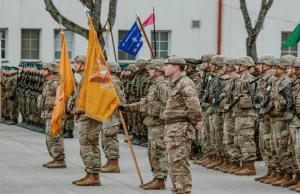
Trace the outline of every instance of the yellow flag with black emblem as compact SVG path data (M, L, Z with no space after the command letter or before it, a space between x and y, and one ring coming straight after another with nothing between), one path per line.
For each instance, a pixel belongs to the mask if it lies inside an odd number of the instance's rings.
M84 75L82 84L78 98L76 104L76 109L84 111L86 116L99 121L111 121L112 114L116 111L117 107L121 105L120 101L115 89L107 66L106 65L105 58L99 43L97 34L94 28L91 17L88 22L90 28L89 31L88 48L86 58L86 62Z
M58 79L59 85L56 92L56 99L54 104L54 108L52 116L51 125L51 136L54 137L61 129L62 118L65 114L66 104L69 97L72 92L73 92L75 81L71 66L67 45L65 37L64 31L61 29L60 33L62 42L61 47L61 52L59 66L59 75Z

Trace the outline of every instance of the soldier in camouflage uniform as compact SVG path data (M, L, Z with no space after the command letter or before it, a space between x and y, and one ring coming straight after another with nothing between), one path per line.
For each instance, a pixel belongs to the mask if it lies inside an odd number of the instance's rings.
M291 78L286 74L287 67L292 66L296 59L296 57L289 55L285 55L280 58L278 63L274 64L275 76L279 78L272 87L270 109L273 109L270 112L271 129L272 129L271 133L273 133L274 143L277 156L277 160L275 164L276 165L277 175L275 178L267 179L263 181L264 183L271 184L275 186L281 186L287 183L293 179L292 157L292 153L288 150L288 146L289 132L288 125L292 118L291 113L291 108L288 103L289 88L292 87L292 82Z
M101 127L102 141L102 148L106 158L107 158L107 163L103 166L101 167L100 172L105 173L118 173L120 172L119 161L120 154L119 153L119 142L117 137L119 128L120 126L120 119L118 114L114 113L112 116L112 121L110 122L103 122ZM126 104L126 101L124 91L124 87L121 81L117 75L120 71L120 67L118 63L114 62L109 62L109 60L106 64L111 74L111 78L113 82L118 96L120 101L122 104Z
M276 172L275 166L272 162L272 155L270 146L271 134L271 130L270 117L268 116L268 112L265 112L267 106L269 102L268 98L270 97L270 93L272 88L272 84L278 79L273 75L272 68L273 64L276 59L274 56L268 55L260 56L258 60L257 68L262 75L260 79L258 80L258 84L256 94L257 92L258 103L256 107L259 111L259 117L258 115L259 123L259 146L261 154L266 166L268 167L268 171L266 175L259 177L255 178L255 181L263 180L271 175L275 170Z
M9 111L8 106L5 106L8 104L8 100L6 94L6 84L10 76L9 75L10 68L9 66L5 66L4 69L4 75L1 81L2 89L2 94L1 92L2 98L2 123L6 123L9 119Z
M162 114L165 106L165 94L167 87L166 88L168 80L164 78L163 68L164 66L164 59L155 59L150 62L147 67L149 75L153 82L149 89L149 93L137 103L125 105L125 110L143 113L147 115L143 122L147 126L148 132L148 154L150 165L153 170L154 180L140 186L145 190L152 190L165 189L165 180L167 176L167 163L165 159L166 154L163 130L164 126L164 118Z
M82 84L85 69L86 57L83 55L75 57L75 69L76 73L80 74L82 78L79 83L76 89L76 92L74 96L73 113L75 113L76 122L78 122L79 131L80 137L79 136L80 148L80 154L82 159L85 166L86 176L81 179L73 181L72 184L76 184L78 186L100 186L101 184L99 177L99 174L101 166L101 153L99 147L99 143L100 127L101 123L98 121L85 116L85 112L76 109L76 105Z
M18 83L16 90L16 93L18 101L19 101L18 106L19 112L21 116L22 120L22 122L16 125L18 126L22 126L24 122L23 123L24 113L24 93L23 88L24 72L24 66L22 62L19 66L20 71L19 72L17 83Z
M47 81L45 82L43 90L42 95L40 95L38 101L38 105L41 109L41 117L46 120L46 127L45 131L46 135L46 143L49 154L53 159L53 160L47 163L43 164L43 167L52 168L66 168L67 166L65 162L64 143L62 134L62 130L52 138L51 133L51 120L54 107L54 104L56 96L56 91L58 87L58 70L59 72L58 64L53 62L47 62L43 64L43 74Z
M201 120L200 106L195 84L186 76L184 71L186 64L185 60L182 58L173 56L166 59L164 68L165 76L170 77L166 97L166 106L163 114L166 119L166 124L164 128L164 140L166 143L166 150L168 167L173 187L172 189L172 193L191 193L192 185L192 179L188 159L191 148L191 144L195 137L195 126L197 126Z
M255 103L252 94L256 90L255 85L255 77L251 75L249 71L251 67L256 66L252 58L247 56L238 58L236 62L236 70L241 76L236 82L235 92L233 97L235 106L233 108L233 116L235 119L235 135L236 135L234 140L240 150L242 154L241 163L242 163L241 167L234 172L235 175L256 175L256 170L254 164L256 157L256 146L254 140L254 133L255 121L256 113L253 107Z
M9 76L10 74L8 81L7 79L6 88L6 92L4 97L7 99L7 104L5 104L3 105L8 107L9 119L5 124L12 125L18 124L19 111L18 108L18 100L16 94L17 82L18 76L18 72L19 68L17 67L12 66L11 68L10 66Z

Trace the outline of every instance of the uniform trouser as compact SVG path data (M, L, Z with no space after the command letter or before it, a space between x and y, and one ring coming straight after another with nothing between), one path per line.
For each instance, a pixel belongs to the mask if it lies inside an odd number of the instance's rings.
M24 119L25 116L24 109L24 100L25 102L24 97L20 97L18 98L19 102L19 110L22 118L22 122L24 122L25 117ZM40 113L39 116L40 118Z
M290 132L289 145L289 149L288 147L289 152L293 153L292 154L292 165L293 171L296 175L296 173L300 173L299 170L297 163L296 147L297 131L299 131L300 129L300 125L291 124L289 127ZM298 136L299 138L299 133ZM299 155L298 157L300 157Z
M212 138L211 138L214 149L218 157L219 156L225 156L225 151L223 143L223 127L224 121L222 115L221 115L214 114L209 117L210 121L210 133Z
M80 138L79 136L80 148L80 154L84 164L86 172L95 174L99 173L101 165L101 155L99 147L99 140L100 126L100 122L97 121L89 118L86 118L86 119L78 121Z
M31 121L30 114L30 97L26 96L28 97L25 97L25 114L26 116L25 117L28 123L29 120L30 121Z
M246 116L242 117L239 116L235 117L235 130L236 132L235 141L237 144L239 150L241 151L242 155L242 161L255 161L256 159L256 147L254 139L254 137L255 117L251 116Z
M30 102L29 107L29 112L30 112L29 116L31 121L35 123L37 122L37 118L35 118L35 107L37 103L36 102L35 96L31 96L32 98L31 97L29 104Z
M105 154L105 157L108 159L116 159L120 157L119 150L119 143L117 135L118 135L119 125L115 126L111 126L106 128L101 128L102 140L102 149Z
M274 133L274 140L276 153L278 157L280 165L280 166L276 167L278 172L287 173L293 173L292 162L292 156L291 151L290 153L288 149L289 133L288 126L288 122L280 119L275 119L273 123L271 119L271 127Z
M298 174L299 173L300 165L300 126L296 128L295 143L295 153L294 155L295 157L298 170Z
M166 178L168 173L166 157L166 146L164 141L163 125L158 125L154 126L147 126L148 130L148 155L150 163L151 168L155 169L154 170L153 172L154 178L159 179L164 179Z
M19 111L18 106L19 108L18 101L17 99L14 100L8 100L9 111L9 115L10 119L18 119L19 115Z
M60 160L64 160L65 159L64 146L64 138L63 140L62 130L58 131L60 132L56 134L54 138L52 138L51 133L51 119L46 119L46 127L45 131L46 137L46 143L47 149L49 153L52 158L58 161Z
M271 144L271 129L270 118L264 118L259 121L259 140L260 152L264 161L266 166L271 167L270 165L270 161L272 160Z
M9 113L8 109L9 111L8 101L7 97L2 97L4 98L3 101L2 105L3 109L2 107L3 112L4 113L2 113L4 117L9 117Z
M131 112L132 124L133 129L132 127L132 133L136 135L136 136L140 135L138 133L138 114L134 112L132 114Z
M172 192L173 194L182 193L190 193L192 188L192 180L189 162L188 163L189 158L188 157L191 150L191 141L176 141L168 142L167 140L166 145L166 150L168 166L169 174L171 178L172 184L173 185Z
M63 122L62 127L64 132L69 131L73 131L75 127L74 116L74 114L67 113L63 119Z
M235 130L235 118L231 116L231 113L225 113L224 116L224 127L223 125L224 131L224 137L223 139L226 152L231 162L239 162L241 158L241 153L237 148L235 142L234 144Z
M207 154L208 155L212 155L213 153L213 149L211 144L210 135L210 129L209 120L209 116L205 115L204 117L203 115L203 129L201 131L202 135L201 133L202 139L201 138L202 143L203 153Z

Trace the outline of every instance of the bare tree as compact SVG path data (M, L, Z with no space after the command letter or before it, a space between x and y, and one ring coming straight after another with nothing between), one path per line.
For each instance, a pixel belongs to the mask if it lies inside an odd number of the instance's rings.
M55 21L59 22L58 16L60 16L62 20L62 25L67 29L86 38L88 38L88 29L85 28L73 22L67 18L63 16L55 6L52 0L44 0L46 7L46 9L50 14ZM102 25L100 20L102 5L102 0L78 0L83 4L85 4L90 11L90 15L92 18L94 27L97 33L98 37L98 39L102 48L103 48L104 44L104 38L102 34L103 30L103 25ZM108 19L109 19L111 24L111 28L113 28L115 22L116 16L117 4L117 0L110 0L109 6Z
M264 20L268 11L272 5L274 0L262 0L261 3L261 7L256 23L254 27L252 27L252 23L247 9L246 0L240 0L240 6L245 23L245 27L247 31L248 36L246 39L246 45L247 55L251 57L255 60L257 59L257 54L256 43L257 37L259 33L263 26Z

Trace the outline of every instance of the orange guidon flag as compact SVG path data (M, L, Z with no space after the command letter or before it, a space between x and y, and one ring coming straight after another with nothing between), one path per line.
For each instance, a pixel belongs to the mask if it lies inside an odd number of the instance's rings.
M58 83L59 85L56 92L56 99L54 104L54 108L52 116L51 125L51 136L54 137L61 129L61 120L63 115L65 115L65 109L67 101L70 95L73 91L75 82L74 77L71 66L70 59L68 54L68 50L63 30L61 28L61 33L60 31L62 41L61 50L60 60L59 65L59 72Z
M85 71L82 84L78 98L76 106L77 109L85 112L85 116L86 116L99 121L111 121L112 114L113 114L117 107L121 105L119 98L114 87L113 83L111 79L110 73L106 65L104 56L98 40L98 38L92 22L92 18L89 18L88 23L90 27L89 32L88 47L86 59Z

